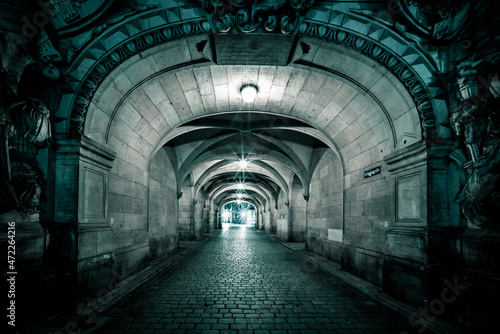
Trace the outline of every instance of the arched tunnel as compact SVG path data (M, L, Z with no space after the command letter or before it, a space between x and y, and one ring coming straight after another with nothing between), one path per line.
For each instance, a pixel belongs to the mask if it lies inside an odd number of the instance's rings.
M484 302L500 296L497 253L500 243L497 213L499 205L498 39L486 33L498 25L498 10L488 1L337 1L299 0L246 1L238 0L114 1L110 0L10 1L0 3L2 72L0 120L2 177L0 222L7 261L3 274L8 294L6 323L17 333L44 332L132 333L138 331L212 334L219 333L346 333L350 330L387 333L431 332L442 333L483 333L493 324L495 311Z

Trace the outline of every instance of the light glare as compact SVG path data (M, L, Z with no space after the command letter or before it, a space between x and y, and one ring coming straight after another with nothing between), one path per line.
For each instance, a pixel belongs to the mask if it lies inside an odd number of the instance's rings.
M257 87L253 85L244 85L241 89L241 95L243 100L248 103L253 102L256 96L257 92Z
M247 161L244 159L240 160L239 159L239 163L238 161L240 168L242 168L243 169L247 167L248 165L248 161Z

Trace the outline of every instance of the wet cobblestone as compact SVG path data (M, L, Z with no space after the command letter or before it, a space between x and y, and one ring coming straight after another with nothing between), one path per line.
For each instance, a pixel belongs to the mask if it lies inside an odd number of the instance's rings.
M203 334L305 334L356 333L415 333L420 327L409 326L408 319L379 305L367 297L354 291L339 279L321 270L312 263L251 227L236 225L228 225L219 233L204 243L167 272L151 280L135 295L106 314L111 319L94 333L128 333ZM432 333L427 329L424 333Z

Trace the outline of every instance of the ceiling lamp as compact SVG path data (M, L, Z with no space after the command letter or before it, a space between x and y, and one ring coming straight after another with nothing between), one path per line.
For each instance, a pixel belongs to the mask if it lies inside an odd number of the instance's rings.
M244 183L238 183L238 189L243 190L244 188Z
M241 87L240 91L242 98L245 102L249 103L253 102L257 94L258 90L256 86L252 84L246 84Z
M238 161L238 163L241 169L245 169L248 165L248 161L244 159L242 159Z

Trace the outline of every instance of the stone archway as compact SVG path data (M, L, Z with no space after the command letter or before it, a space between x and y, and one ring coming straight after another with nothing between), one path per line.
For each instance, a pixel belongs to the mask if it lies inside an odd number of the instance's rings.
M71 67L68 85L73 91L64 97L57 115L65 119L56 126L61 133L80 133L97 147L110 149L116 156L109 169L98 172L104 176L106 190L102 192L106 220L123 221L129 231L112 232L124 234L117 263L133 260L134 266L119 268L134 273L142 268L155 242L145 242L148 237L141 222L159 231L163 218L150 215L151 199L131 190L152 182L151 165L161 151L164 166L170 160L169 174L175 175L176 186L175 195L179 198L179 223L184 237L199 237L207 209L217 207L215 202L206 202L203 185L196 186L202 171L223 160L234 161L234 150L223 142L238 137L231 133L223 133L223 129L236 132L247 131L238 125L227 127L227 119L217 119L215 115L242 113L265 116L272 126L254 125L253 143L263 140L274 148L255 157L278 171L281 180L271 182L267 191L274 199L275 205L268 204L269 200L261 199L267 208L270 231L275 228L285 240L294 232L292 214L300 200L306 211L321 193L315 190L311 199L310 181L319 177L316 168L322 159L328 160L338 174L330 184L338 190L328 194L336 204L318 215L306 215L308 234L301 234L310 249L344 263L357 262L362 264L345 268L381 286L387 222L393 220L386 211L379 214L373 209L368 217L358 207L391 206L392 199L386 195L391 173L383 158L416 145L425 135L446 134L434 121L444 117L434 112L440 103L430 92L436 94L432 62L422 58L418 51L400 39L387 38L388 32L380 25L378 35L366 30L365 36L348 28L349 20L337 25L332 23L305 21L293 38L285 35L245 35L254 45L256 54L265 54L269 38L281 47L288 46L288 64L278 57L262 58L262 64L251 63L252 59L241 50L228 59L227 46L239 42L238 34L208 35L209 25L202 16L190 20L150 25L147 31L130 35L115 27L101 35L99 46L92 41ZM304 150L301 156L295 154L297 146L288 134L272 140L268 132L278 129L320 142L334 153L326 159L323 149ZM238 90L248 82L260 87L255 103L243 103ZM290 189L295 175L302 181L302 199L279 191L272 185L283 183ZM361 182L364 170L381 167L383 173L371 182ZM373 258L376 276L367 276L362 267ZM171 240L178 227L165 227L165 240ZM130 202L135 211L124 210L122 201ZM85 185L89 175L75 170ZM207 139L200 145L193 138L196 134ZM83 208L88 200L82 193L78 200ZM282 164L288 165L291 175L279 169ZM182 140L192 144L193 148L182 148ZM135 235L138 239L131 239L125 235Z

